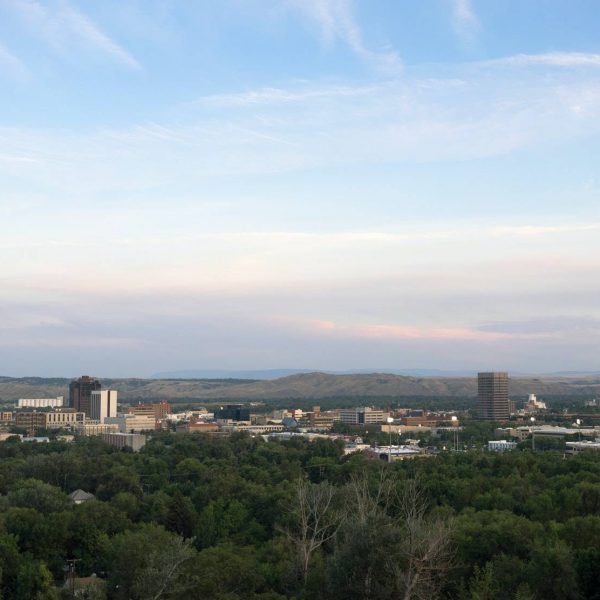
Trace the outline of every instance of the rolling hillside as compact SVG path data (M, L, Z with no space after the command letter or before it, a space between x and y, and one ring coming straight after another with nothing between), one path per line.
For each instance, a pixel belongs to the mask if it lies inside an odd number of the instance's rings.
M331 397L345 397L457 396L475 396L477 392L477 379L467 377L445 378L431 377L423 378L377 373L368 374L336 375L320 373L308 373L261 381L222 379L218 380L176 379L102 379L103 385L118 390L120 399L127 401L166 399L177 400L260 400L294 398L315 399ZM540 396L563 395L600 395L600 377L566 377L522 378L511 379L509 393L520 396L534 392ZM19 378L0 377L0 401L11 402L23 397L51 397L59 395L68 396L69 379Z

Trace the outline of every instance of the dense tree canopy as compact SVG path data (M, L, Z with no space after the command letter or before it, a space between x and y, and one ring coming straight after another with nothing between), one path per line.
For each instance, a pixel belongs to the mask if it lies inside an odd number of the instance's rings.
M114 599L184 598L220 599L355 598L387 599L427 597L517 599L600 598L600 458L590 453L564 458L561 453L520 451L500 455L480 452L448 453L387 466L355 454L345 457L339 444L328 441L309 442L296 438L287 442L267 442L240 434L215 438L199 434L179 435L165 433L154 436L140 453L120 452L95 439L32 445L13 440L0 444L0 591L5 599L70 597L63 589L67 560L74 560L77 578L94 576L105 583L102 593ZM67 495L78 487L96 495L96 499L76 506ZM408 506L406 499L417 485L419 497Z

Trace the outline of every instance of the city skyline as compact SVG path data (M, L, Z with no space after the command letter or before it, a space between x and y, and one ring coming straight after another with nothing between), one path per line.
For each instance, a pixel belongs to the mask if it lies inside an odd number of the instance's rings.
M415 3L332 0L229 0L184 6L175 2L102 2L0 0L0 173L1 289L0 357L3 375L50 375L148 376L156 372L199 369L419 369L528 372L597 371L600 346L600 182L596 171L600 126L600 13L587 2L504 2L500 7L473 0L431 0Z

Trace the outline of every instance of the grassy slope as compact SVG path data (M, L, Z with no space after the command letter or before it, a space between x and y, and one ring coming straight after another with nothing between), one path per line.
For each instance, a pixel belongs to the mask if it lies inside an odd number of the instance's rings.
M121 400L154 399L241 399L312 398L370 396L475 396L477 384L475 378L420 378L383 374L333 375L317 373L295 375L267 381L235 380L120 379L102 379L103 386L117 389ZM600 377L578 378L555 377L540 379L511 379L510 393L518 397L533 392L540 396L557 395L600 395ZM0 377L0 400L13 401L21 397L51 397L59 395L68 396L68 379L18 378Z

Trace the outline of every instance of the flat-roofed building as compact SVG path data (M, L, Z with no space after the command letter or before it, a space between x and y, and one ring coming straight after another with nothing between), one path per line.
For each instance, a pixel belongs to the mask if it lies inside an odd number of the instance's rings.
M87 436L94 436L106 433L115 433L119 431L118 425L114 424L101 423L98 421L86 421L86 422L75 427L74 430L78 435Z
M25 430L29 436L34 436L37 429L46 429L46 413L34 411L29 411L27 412L17 412L15 418L15 426Z
M133 433L124 433L121 432L117 433L106 433L101 436L103 440L110 445L121 449L126 447L130 448L135 452L136 452L143 448L146 442L146 436L141 434Z
M389 413L369 407L361 407L363 408L343 409L339 410L339 418L342 423L362 425L365 425L384 422L389 415Z
M244 421L250 421L250 409L242 404L229 404L215 411L215 418L219 420Z
M107 390L94 390L91 392L90 409L90 419L98 420L102 423L109 417L117 417L117 400L118 394L116 390L105 389Z
M219 431L221 429L217 423L211 423L196 421L188 421L186 422L181 422L177 424L176 429L176 433L214 433Z
M18 399L17 404L17 408L49 408L63 407L64 403L64 396L59 396L55 398L24 398Z
M363 451L364 455L368 457L382 460L388 462L392 462L401 461L427 455L426 450L417 446L401 445L393 446L369 447Z
M487 447L489 451L500 452L510 451L517 448L517 442L504 440L493 440L489 441Z
M508 376L508 372L483 372L478 374L478 390L479 412L479 418L485 420L505 421L509 419Z
M568 442L565 443L566 448L566 452L570 454L574 454L585 451L590 452L600 452L600 442L596 441L582 440L584 441Z
M8 423L14 421L14 413L11 411L0 411L0 422L3 423Z
M167 417L172 412L172 408L169 402L165 401L153 403L151 405L154 411L154 415L156 419L163 419Z
M85 422L85 414L82 412L77 412L71 409L64 409L64 410L41 413L46 415L46 428L50 429L71 428L76 426Z
M153 415L123 414L119 414L115 417L109 417L105 419L104 423L114 424L118 426L118 430L123 433L135 433L145 431L156 430L156 420Z
M91 395L92 391L96 391L101 389L101 383L96 379L85 375L73 381L69 384L69 406L81 412L85 413L87 417L91 417L90 411Z
M84 413L75 411L71 409L64 409L60 410L48 412L29 411L16 413L15 426L26 429L30 435L34 435L35 431L41 429L49 429L72 428L85 422L85 417Z
M229 424L225 424L221 425L221 431L228 432L246 432L252 435L260 434L264 434L276 432L281 432L285 429L283 425L276 424L256 425L237 423L233 423Z
M126 414L130 414L144 416L148 416L155 417L155 411L152 404L143 404L139 403L141 404L134 405L127 408Z

